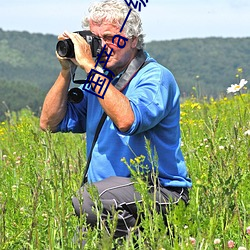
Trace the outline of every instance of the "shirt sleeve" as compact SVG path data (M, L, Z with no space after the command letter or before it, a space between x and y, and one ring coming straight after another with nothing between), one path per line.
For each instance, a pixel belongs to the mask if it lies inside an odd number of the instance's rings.
M131 106L133 110L135 118L134 122L129 130L120 134L130 135L146 131L154 127L171 112L172 109L178 105L179 95L179 90L176 82L171 72L165 68L156 63L151 63L141 70L139 78L133 80L138 81L134 86L132 90L125 95L129 98Z
M86 132L86 119L87 99L87 93L84 93L84 97L82 101L78 103L68 102L67 105L67 110L66 114L64 118L58 126L57 128L57 132L65 132L82 133Z

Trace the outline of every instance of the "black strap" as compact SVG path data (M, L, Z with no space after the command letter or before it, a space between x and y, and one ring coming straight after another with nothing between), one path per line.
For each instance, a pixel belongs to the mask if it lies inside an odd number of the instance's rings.
M130 82L141 68L145 66L150 62L148 61L146 61L146 56L143 50L139 50L136 56L131 62L116 84L115 86L119 91L123 91Z
M98 138L100 132L105 120L106 120L107 114L104 112L98 124L95 134L92 144L88 158L84 172L83 178L81 186L83 186L87 181L87 174L89 167L92 156L92 153L96 142Z
M141 50L137 52L137 56L133 59L124 73L120 78L116 84L115 87L120 91L124 90L139 70L148 64L151 61L145 61L146 57L143 51ZM108 115L104 112L98 124L92 144L90 152L88 158L84 172L83 178L81 186L83 186L87 181L87 175L90 163L92 157L92 153L100 132L105 121L107 116Z

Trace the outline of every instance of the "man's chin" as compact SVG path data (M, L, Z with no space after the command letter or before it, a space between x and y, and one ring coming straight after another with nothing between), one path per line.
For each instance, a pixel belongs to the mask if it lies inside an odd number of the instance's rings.
M110 64L109 60L108 63L106 59L107 58L101 58L100 62L101 61L100 65L103 67L105 66L105 68L109 68L111 64ZM107 62L107 64L105 63ZM105 65L106 64L106 67Z

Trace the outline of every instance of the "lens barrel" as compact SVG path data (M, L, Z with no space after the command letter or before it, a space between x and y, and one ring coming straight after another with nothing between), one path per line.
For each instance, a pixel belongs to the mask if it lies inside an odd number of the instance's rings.
M74 50L74 46L71 40L69 39L65 39L67 40L58 41L57 45L56 46L56 50L59 56L63 57L74 58L75 56Z
M80 103L83 99L84 95L82 90L78 88L73 88L69 90L68 95L68 101L72 102L73 103Z

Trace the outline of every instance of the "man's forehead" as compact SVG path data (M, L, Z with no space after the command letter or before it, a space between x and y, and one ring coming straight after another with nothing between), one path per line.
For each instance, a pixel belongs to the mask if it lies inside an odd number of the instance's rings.
M95 22L91 20L90 21L90 27L91 31L96 31L104 33L104 32L106 33L111 32L109 33L118 32L120 30L120 26L117 24L112 23L104 20L103 22L99 23Z

